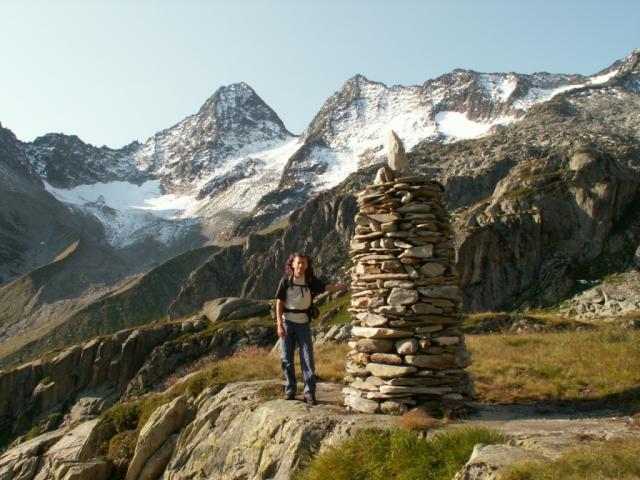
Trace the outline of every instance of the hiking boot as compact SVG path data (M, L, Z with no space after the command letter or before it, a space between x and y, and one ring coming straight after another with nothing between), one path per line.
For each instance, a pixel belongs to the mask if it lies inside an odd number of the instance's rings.
M317 405L317 401L315 397L315 395L305 395L304 397L304 401L309 405Z
M295 393L291 392L286 392L285 395L285 400L295 400Z

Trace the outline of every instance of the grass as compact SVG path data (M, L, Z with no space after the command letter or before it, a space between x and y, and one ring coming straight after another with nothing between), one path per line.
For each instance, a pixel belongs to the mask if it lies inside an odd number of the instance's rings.
M320 314L319 318L313 322L313 326L324 322L322 318L330 312L337 309L337 313L328 319L327 323L331 325L349 323L351 319L348 309L350 307L351 295L349 294L345 294L329 301L324 304L319 306Z
M504 472L500 478L502 480L594 480L617 479L635 479L640 478L640 437L615 439L602 443L577 447L566 452L557 460L545 462L528 463L517 466Z
M640 332L599 328L591 331L573 331L539 334L510 335L506 334L484 335L467 335L467 343L473 362L469 369L475 378L477 393L481 401L501 403L542 401L549 400L617 400L632 404L640 404Z
M479 330L484 331L508 331L511 325L516 321L523 319L533 320L540 324L545 330L554 330L571 329L575 328L581 324L570 317L550 309L542 310L543 309L524 313L518 312L483 312L466 314L462 320L462 330L465 332L471 332Z
M625 283L626 283L626 276L622 274L616 273L612 273L614 274L609 274L604 277L603 279L603 283L606 283L612 285L621 285Z
M318 454L294 477L298 480L412 480L416 479L433 480L450 480L467 461L476 443L500 443L506 440L501 434L484 428L470 427L443 432L439 432L426 439L415 433L399 429L387 431L371 430L361 431L351 438Z

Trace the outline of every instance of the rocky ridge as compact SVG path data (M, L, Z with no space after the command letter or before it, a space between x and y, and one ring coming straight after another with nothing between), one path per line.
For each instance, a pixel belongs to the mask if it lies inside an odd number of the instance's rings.
M179 397L155 409L135 439L135 449L125 472L120 472L100 454L100 442L114 435L113 425L106 421L92 420L46 433L0 454L0 479L20 478L24 480L51 478L58 480L124 478L128 480L147 479L263 478L288 479L300 467L303 459L336 444L364 428L388 429L397 427L397 417L385 415L350 414L337 404L339 400L337 385L320 383L318 389L319 406L309 406L303 403L270 398L270 391L281 391L280 382L260 381L206 387L196 398ZM501 431L510 438L505 445L477 445L467 464L458 472L457 479L493 479L506 467L522 461L554 459L576 444L586 445L600 440L636 436L640 433L638 425L631 418L616 416L604 411L588 415L560 412L553 418L546 418L526 408L506 410L499 406L481 407L471 419L453 422L443 428L457 428L470 424L486 426ZM427 435L437 434L439 430L433 429Z
M349 174L364 166L379 162L387 153L383 140L390 129L396 131L410 152L430 143L445 143L480 137L500 128L518 122L535 105L549 100L559 93L589 85L598 85L617 73L621 62L617 62L592 77L577 75L550 74L544 72L528 75L513 73L484 73L460 69L414 86L388 86L357 75L347 81L338 92L328 99L300 137L301 146L291 157L284 171L278 190L260 201L248 219L240 223L235 234L245 234L257 226L265 226L303 202L310 193L335 186Z

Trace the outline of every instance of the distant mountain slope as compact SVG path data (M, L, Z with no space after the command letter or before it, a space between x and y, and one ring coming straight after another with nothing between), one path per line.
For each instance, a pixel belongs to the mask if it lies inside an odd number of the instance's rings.
M26 158L20 143L10 131L0 127L0 286L16 278L24 273L47 264L71 243L80 237L99 243L102 233L100 223L93 217L77 212L72 212L43 189L41 180L24 166Z
M181 286L191 272L215 253L219 247L208 246L191 250L121 284L116 288L104 288L96 291L95 295L82 297L75 301L60 302L43 308L50 318L40 321L33 315L28 318L28 324L18 331L21 325L9 322L8 312L0 310L0 368L31 358L46 351L75 343L96 336L147 323L163 320L171 301L176 297ZM42 281L43 276L49 274L52 269L61 269L60 263L78 254L75 246L71 246L70 251L66 257L51 265L34 272L0 289L0 305L6 306L11 305L17 310L30 307L30 303L38 300L30 296L37 288L37 296L43 291L37 287L42 282L49 289L51 284ZM93 265L87 265L87 274L91 271ZM57 307L58 311L54 315L50 312Z

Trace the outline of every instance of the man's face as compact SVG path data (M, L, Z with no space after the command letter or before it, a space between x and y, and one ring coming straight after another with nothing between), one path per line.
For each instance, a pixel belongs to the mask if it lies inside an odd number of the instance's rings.
M306 258L304 257L297 257L297 256L293 258L292 266L294 273L294 275L298 277L304 274L308 266L308 262Z

